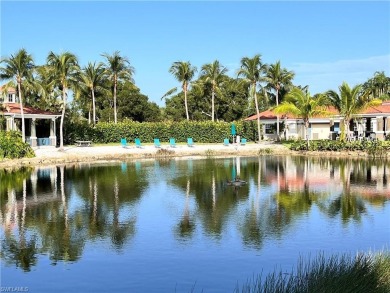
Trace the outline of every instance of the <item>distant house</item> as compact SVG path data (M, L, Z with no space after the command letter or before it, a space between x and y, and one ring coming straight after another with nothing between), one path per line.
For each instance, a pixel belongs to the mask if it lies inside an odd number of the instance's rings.
M384 140L386 136L390 134L390 101L384 101L380 106L370 107L361 113L354 116L351 121L349 131L351 139L360 139L365 138L370 139L375 138L379 140ZM314 117L309 119L309 128L307 134L310 140L327 139L335 139L339 136L341 131L340 127L343 122L343 117L333 108L328 108L332 115L328 117ZM304 123L302 118L289 115L279 115L279 122L283 124L280 132L280 136L285 139L304 139ZM264 139L272 140L276 140L276 129L277 115L271 110L267 110L258 114L262 123ZM257 120L257 114L244 119L244 121L250 121Z
M61 115L50 112L37 109L24 105L23 110L25 122L25 134L26 140L32 147L48 145L49 146L56 146L57 139L56 134L56 119L62 116ZM5 88L3 85L0 89L0 116L5 117L5 127L6 131L14 130L17 131L21 131L21 114L19 100L15 88Z

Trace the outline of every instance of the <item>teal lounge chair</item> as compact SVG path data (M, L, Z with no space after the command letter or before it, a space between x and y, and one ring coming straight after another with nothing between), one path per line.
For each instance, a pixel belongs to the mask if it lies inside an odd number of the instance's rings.
M121 144L123 148L126 148L127 146L127 142L126 138L121 138Z
M174 148L175 146L176 148L175 138L170 138L170 147Z
M137 148L141 148L141 142L140 138L135 138L135 144Z
M229 146L229 140L230 139L226 138L224 140L224 146Z
M241 141L241 145L245 146L247 141L245 138L242 138Z
M156 148L160 148L161 147L160 142L161 141L157 138L155 138L154 141L154 145Z
M189 147L193 147L194 146L193 139L191 138L187 138L187 143Z

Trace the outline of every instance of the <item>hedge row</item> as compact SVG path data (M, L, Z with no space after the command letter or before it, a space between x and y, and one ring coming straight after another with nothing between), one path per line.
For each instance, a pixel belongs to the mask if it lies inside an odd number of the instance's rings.
M34 157L35 155L34 151L28 143L22 142L21 133L14 131L0 131L0 159L7 158L11 159L27 157Z
M176 122L146 122L140 123L138 122L129 121L116 124L112 123L99 123L94 127L84 123L78 123L68 124L65 129L65 144L72 144L77 140L90 140L96 143L119 143L122 137L133 143L136 138L140 138L142 142L149 143L153 142L154 138L159 138L161 142L168 142L170 138L175 138L176 142L187 142L187 137L192 137L195 143L222 143L224 138L228 138L232 141L231 129L232 123L222 122L213 122L209 121L203 122L194 122L190 121ZM255 123L251 122L235 122L237 135L247 139L247 141L253 141L257 140L257 127Z
M350 141L320 140L310 141L309 147L309 151L364 151L371 155L381 155L386 153L390 151L390 141L370 141L366 140L360 141ZM303 140L299 140L292 143L290 147L291 150L300 151L307 151L307 142Z

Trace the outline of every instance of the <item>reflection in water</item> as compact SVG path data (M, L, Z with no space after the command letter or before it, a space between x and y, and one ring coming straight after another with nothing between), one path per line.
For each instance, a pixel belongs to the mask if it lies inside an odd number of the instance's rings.
M309 220L314 206L326 217L339 220L344 224L361 221L366 216L368 205L383 208L390 197L390 187L388 183L388 162L353 160L333 160L318 158L261 156L254 158L241 158L194 160L147 161L125 162L109 165L73 165L21 170L17 172L0 171L0 196L1 202L0 217L2 228L1 257L6 263L27 271L38 264L38 255L46 255L52 263L80 261L85 248L90 243L96 243L102 240L109 242L114 251L123 251L126 245L147 227L137 226L138 205L149 187L165 183L168 190L161 198L176 198L175 203L181 214L172 221L171 231L173 238L180 241L192 239L199 233L213 240L221 240L228 229L237 229L244 247L261 250L267 239L282 239L296 222L306 216ZM164 205L158 204L163 211ZM147 216L153 217L154 211Z
M191 219L189 203L190 199L190 180L187 181L186 192L184 210L184 211L177 228L177 237L178 235L181 240L188 238L192 238L191 237L195 229L195 220Z

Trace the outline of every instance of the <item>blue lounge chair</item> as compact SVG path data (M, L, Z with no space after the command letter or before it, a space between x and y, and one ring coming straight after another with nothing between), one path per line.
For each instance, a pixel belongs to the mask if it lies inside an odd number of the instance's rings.
M224 146L229 146L229 140L230 139L226 138L224 140Z
M193 139L191 138L187 138L187 143L189 147L193 147L194 146Z
M157 138L155 138L154 141L154 145L156 148L160 148L161 147L160 142L161 141Z
M137 148L141 148L141 142L140 138L135 138L135 144Z
M175 146L176 148L175 138L170 138L170 147L174 148Z
M241 145L245 146L247 141L245 138L242 138L241 141Z
M127 146L127 142L126 138L121 138L121 144L123 148L126 148Z

